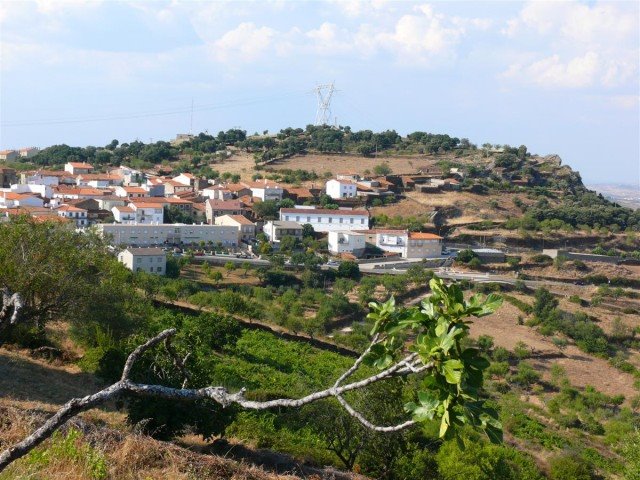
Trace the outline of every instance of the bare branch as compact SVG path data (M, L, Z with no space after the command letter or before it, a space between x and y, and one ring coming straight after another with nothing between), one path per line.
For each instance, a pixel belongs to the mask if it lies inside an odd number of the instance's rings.
M2 288L2 307L0 310L0 328L5 328L8 326L16 324L19 318L20 312L24 305L23 299L19 293L11 293L9 289L6 286ZM11 309L11 315L7 320L7 315Z
M130 380L131 371L136 361L149 349L164 341L168 351L172 355L174 362L188 380L189 374L184 365L188 357L181 361L170 341L177 329L165 330L138 347L127 358L120 381L94 394L70 400L38 429L20 442L0 453L0 472L15 460L23 456L53 434L55 430L75 415L124 394L130 394L186 401L207 399L215 401L225 407L236 404L248 409L261 410L277 407L298 407L327 397L336 397L346 410L368 428L383 432L396 431L412 425L414 421L408 421L396 426L384 427L373 425L351 407L342 397L344 393L362 388L382 380L415 372L422 372L433 368L433 363L417 366L420 362L416 354L412 354L375 375L344 385L339 385L358 368L367 352L362 355L347 372L340 377L332 387L297 399L289 399L285 398L261 402L244 399L245 388L235 393L229 393L224 387L213 386L197 389L175 388L158 385L148 385L135 383Z
M187 368L185 364L190 355L191 354L187 354L184 359L181 359L171 342L172 338L168 336L165 340L165 348L172 358L175 366L179 369L182 374L184 378L182 386L183 389L186 388L188 383L191 379L191 375Z
M378 426L371 423L358 412L340 395L336 395L336 398L346 411L368 429L379 432L392 432L399 431L409 427L417 423L413 420L409 420L397 425L391 426Z
M163 340L172 336L176 333L176 329L172 328L163 331L156 336L150 339L144 344L137 347L129 356L125 364L121 378L121 381L127 381L129 378L130 372L134 364L145 351L161 342Z

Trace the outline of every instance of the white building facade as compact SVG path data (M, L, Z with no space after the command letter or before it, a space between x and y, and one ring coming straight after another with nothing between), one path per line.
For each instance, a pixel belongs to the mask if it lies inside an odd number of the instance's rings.
M325 190L327 195L334 199L338 199L355 198L357 195L357 188L356 184L348 180L340 180L332 179L327 182Z
M280 220L296 222L302 224L310 224L316 232L324 232L350 230L367 230L369 227L369 212L366 210L342 209L333 210L331 209L321 209L310 207L299 206L296 208L282 208L280 211Z
M156 275L164 275L166 272L166 252L160 248L128 248L118 254L118 260L126 266L130 270L137 272L144 272Z
M144 246L192 244L196 245L202 242L208 245L221 245L228 248L237 247L238 243L238 232L237 228L230 226L206 225L169 224L149 225L127 224L97 224L96 227L99 234L109 237L113 245L129 245Z
M366 246L366 238L365 233L345 231L332 231L328 233L328 249L333 255L351 254L358 258L364 253Z

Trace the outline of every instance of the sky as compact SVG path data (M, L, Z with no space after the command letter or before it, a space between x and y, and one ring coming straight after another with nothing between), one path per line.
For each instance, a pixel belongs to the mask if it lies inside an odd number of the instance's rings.
M170 140L178 133L225 130L237 126L251 133L307 126L315 121L317 102L314 87L334 81L336 90L331 102L332 119L353 129L395 130L404 135L417 130L468 138L475 143L526 145L531 153L559 155L590 183L613 182L631 184L640 183L640 5L637 1L425 2L359 1L244 1L240 2L61 0L18 1L4 0L0 2L0 149L58 144L102 146L117 138L120 142Z

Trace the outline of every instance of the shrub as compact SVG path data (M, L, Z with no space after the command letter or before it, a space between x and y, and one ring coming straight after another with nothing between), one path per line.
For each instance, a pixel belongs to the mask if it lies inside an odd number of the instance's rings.
M572 454L565 454L552 458L550 462L550 480L592 480L594 476L593 468L584 460Z
M539 381L540 377L539 373L527 362L521 362L518 366L516 374L511 376L511 381L524 387L529 387L538 381Z

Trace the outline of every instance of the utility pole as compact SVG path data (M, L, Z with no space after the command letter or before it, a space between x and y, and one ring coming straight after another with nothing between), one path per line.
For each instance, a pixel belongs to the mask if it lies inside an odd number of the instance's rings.
M332 96L335 90L334 84L333 82L329 84L323 84L317 85L314 91L316 94L318 102L315 123L316 126L328 125L331 118L331 109L330 107Z
M191 105L190 122L190 127L189 134L192 135L193 135L193 117L194 105L194 101L192 97Z

